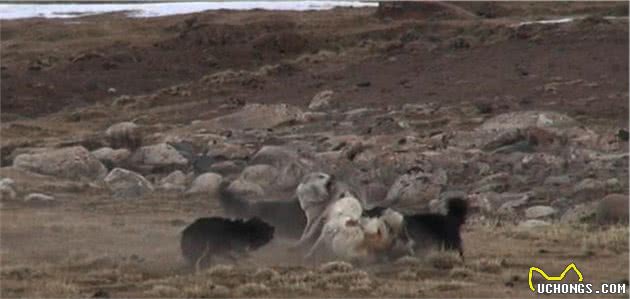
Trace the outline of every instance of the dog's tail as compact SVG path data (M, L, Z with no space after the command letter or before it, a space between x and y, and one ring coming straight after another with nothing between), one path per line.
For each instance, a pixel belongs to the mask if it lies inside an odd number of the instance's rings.
M232 216L242 218L248 217L249 213L250 205L248 201L240 197L232 192L228 189L230 182L224 180L219 187L219 201L225 213Z
M447 215L456 219L458 224L461 225L465 222L467 216L468 210L468 204L466 200L462 198L456 197L458 198L452 198L448 200L447 205Z

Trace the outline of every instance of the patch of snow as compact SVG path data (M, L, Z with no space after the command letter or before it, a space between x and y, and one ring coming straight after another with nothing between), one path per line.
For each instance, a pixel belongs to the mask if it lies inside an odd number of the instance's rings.
M231 1L229 2L189 2L167 3L137 3L115 4L0 4L0 19L8 20L39 17L46 18L69 18L113 12L128 12L127 16L140 18L149 17L155 17L199 12L207 10L251 10L255 9L303 11L310 10L325 10L337 7L376 7L379 3L369 3L358 1Z
M581 17L573 17L554 19L541 20L531 21L527 21L521 22L515 25L515 27L534 24L556 24L567 23L572 22L576 20L581 20L587 18L583 16ZM605 15L604 19L609 20L618 20L623 19L627 20L629 18L628 17L606 16Z

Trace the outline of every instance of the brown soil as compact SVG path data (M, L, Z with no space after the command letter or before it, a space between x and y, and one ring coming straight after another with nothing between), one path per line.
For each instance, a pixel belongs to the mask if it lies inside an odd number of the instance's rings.
M222 11L146 19L130 19L119 13L71 19L1 21L2 166L10 165L13 150L23 147L82 145L92 150L102 146L102 131L115 122L135 120L157 132L161 128L176 129L195 120L207 120L230 112L244 103L286 103L306 108L315 94L329 88L343 99L339 111L365 107L384 110L406 104L430 103L446 107L486 107L484 118L510 111L551 110L568 114L586 126L611 133L628 126L628 19L604 19L599 16L627 15L627 2L577 3L470 3L460 5L479 17L439 11L429 16L376 14L376 9L339 9L318 12ZM2 177L20 177L30 182L29 192L56 192L56 205L48 207L2 202L2 297L86 297L102 289L114 297L160 297L209 296L197 289L208 277L184 271L178 251L178 232L196 216L221 213L216 203L203 199L183 199L166 195L143 201L112 201L100 190L79 184L73 186L3 168ZM528 297L527 272L530 266L549 267L548 273L559 273L569 262L576 262L587 279L596 283L617 281L628 278L627 227L593 231L562 227L548 233L517 234L512 227L493 227L482 222L469 224L465 232L468 277L461 277L431 266L373 266L365 268L374 282L372 291L339 289L314 283L310 292L278 287L266 296L363 297ZM281 248L273 252L273 246L252 262L272 267L285 275L310 272L315 266L289 262ZM397 129L365 118L349 130L358 135L384 134ZM564 24L517 26L520 21L586 14L587 18ZM111 104L125 94L137 103L121 107ZM248 282L250 269L241 265L235 277ZM172 286L185 291L173 293L156 290L156 285ZM476 124L461 120L459 129L473 128ZM233 79L227 70L250 72ZM414 270L413 278L401 278L400 271ZM336 130L324 122L314 131ZM219 278L212 277L213 282L235 288ZM478 266L485 261L495 267Z

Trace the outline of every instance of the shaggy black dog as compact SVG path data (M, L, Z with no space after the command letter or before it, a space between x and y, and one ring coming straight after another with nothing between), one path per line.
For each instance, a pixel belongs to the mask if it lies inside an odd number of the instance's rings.
M182 231L181 246L182 254L190 265L194 266L198 269L210 265L212 257L217 256L225 257L236 261L240 255L246 254L247 250L254 250L266 244L273 239L274 231L274 227L257 218L253 218L248 220L233 220L217 217L212 217L208 218L199 218Z
M468 204L464 199L458 198L452 198L447 203L447 215L433 213L410 215L404 217L407 231L410 237L414 240L416 248L420 247L429 242L436 242L442 248L448 250L458 250L463 260L463 249L460 231L461 227L465 222L468 209Z
M252 203L230 192L227 188L229 182L223 182L220 187L219 201L222 207L228 215L239 218L244 218L257 217L267 222L276 228L276 232L280 235L292 238L300 238L306 224L306 217L296 196L288 200L262 201L258 201Z
M466 219L468 208L467 202L461 198L450 198L447 203L447 214L428 213L411 215L404 215L405 228L409 237L414 241L414 250L425 247L429 244L435 244L444 249L449 250L458 250L463 260L463 248L460 230ZM376 217L381 215L386 208L380 207L376 207L372 209L364 211L363 215L369 217Z

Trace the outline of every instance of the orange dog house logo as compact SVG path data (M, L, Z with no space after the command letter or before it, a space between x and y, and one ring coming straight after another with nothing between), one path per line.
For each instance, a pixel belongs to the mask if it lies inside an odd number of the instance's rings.
M532 280L534 272L538 272L545 280L550 281L560 281L564 279L566 275L570 270L574 270L578 277L578 281L581 282L583 281L583 276L574 263L570 263L565 269L559 276L551 276L547 275L544 271L539 268L535 267L531 267L529 270L528 279L529 287L533 292L537 292L536 288L535 288ZM541 293L539 288L538 292Z

